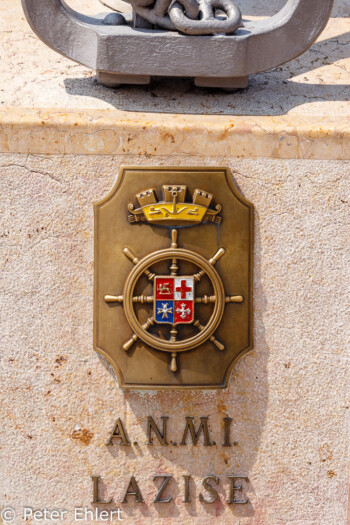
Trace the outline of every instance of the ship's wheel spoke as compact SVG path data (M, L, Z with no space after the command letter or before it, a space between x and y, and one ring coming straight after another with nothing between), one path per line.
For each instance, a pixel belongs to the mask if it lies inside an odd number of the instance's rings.
M216 263L225 253L226 252L224 248L220 248L210 260L209 258L209 262L213 267ZM202 277L207 273L202 269L197 273L193 274L194 279L198 282L200 281Z
M104 298L105 302L110 303L123 303L124 298L123 297L122 295L118 296L109 295L105 295Z
M154 302L154 298L155 297L151 296L139 295L141 296L134 296L133 299L133 303L142 303L140 304L148 303L152 303ZM106 295L103 299L108 303L115 303L115 302L119 303L123 303L124 299L123 295L118 296Z
M225 349L224 345L220 342L212 335L209 339L220 351L223 351ZM195 326L200 330L198 331L203 331L205 328L205 326L201 324L199 320L195 320L194 322L194 326Z
M133 303L142 303L140 304L147 303L153 303L154 301L154 297L152 296L148 296L140 295L142 296L137 296L133 297Z
M226 296L225 301L227 303L242 303L244 301L244 297L240 295L236 295L238 296Z
M177 330L175 325L172 325L172 329L170 331L170 342L176 342L178 333L178 330Z
M170 370L174 373L178 370L177 363L177 353L175 352L174 351L171 355Z
M171 353L170 370L174 373L178 370L177 363L177 355L176 351ZM176 342L177 339L178 331L174 323L170 331L170 342L172 343Z
M139 262L140 261L138 257L135 256L129 248L124 248L123 251L124 255L135 265L137 265ZM156 274L152 272L148 269L145 269L144 272L150 281L153 281L156 275Z
M195 303L205 304L214 303L217 301L216 296L209 296L205 295L202 297L196 297L195 299ZM240 295L236 295L238 296L226 296L225 298L225 302L228 303L241 303L244 301L244 297Z
M171 246L172 249L177 249L178 247L177 241L178 233L176 229L172 229L171 233L171 237L172 241ZM170 267L171 275L173 276L177 276L179 267L178 268L177 260L176 258L172 258L172 263Z
M204 295L203 297L196 297L195 299L195 303L204 304L215 303L217 299L215 295L211 296Z
M127 352L132 346L139 338L135 333L134 333L128 341L123 345L123 349ZM152 326L154 325L155 321L152 315L142 326L142 328L146 331Z

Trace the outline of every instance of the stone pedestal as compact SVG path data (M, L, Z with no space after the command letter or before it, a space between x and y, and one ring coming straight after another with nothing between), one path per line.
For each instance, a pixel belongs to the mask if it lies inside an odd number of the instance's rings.
M154 82L151 86L109 89L97 84L91 72L59 57L34 38L21 16L19 4L5 0L0 8L0 38L4 51L0 113L1 257L1 443L0 510L10 507L17 512L16 524L35 523L28 509L65 512L58 522L73 525L82 517L89 523L103 523L102 510L121 512L125 524L163 524L346 525L348 414L345 336L347 301L345 290L348 267L349 109L345 87L349 80L345 52L344 4L337 3L339 18L332 18L324 34L309 52L280 70L256 76L248 90L230 94L195 87L187 80ZM109 364L93 350L93 204L108 192L121 165L230 166L235 186L255 206L254 291L254 350L242 357L233 372L227 389L219 391L121 391ZM211 446L204 446L202 435L197 445L179 446L188 416L199 426L199 417L208 417ZM161 429L161 417L168 416L168 446L147 444L147 417L151 416ZM133 475L145 501L137 504L135 495L121 503ZM120 446L121 438L109 439L120 417L131 446ZM214 504L200 501L211 497L201 481L207 476L219 477L208 482L219 492ZM153 503L163 479L154 475L172 476L161 499L173 498L167 503ZM231 417L230 447L224 446L224 421ZM100 499L111 504L94 504L93 483ZM118 514L108 515L109 523L118 523ZM242 488L229 494L233 484ZM249 478L232 480L231 475Z

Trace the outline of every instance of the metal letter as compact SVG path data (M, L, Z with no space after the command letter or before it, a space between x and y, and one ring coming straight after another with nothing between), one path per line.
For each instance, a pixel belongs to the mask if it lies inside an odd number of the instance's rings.
M130 442L127 435L122 422L120 418L118 418L116 422L112 432L109 439L106 444L108 445L112 444L112 443L113 438L117 438L121 439L120 446L130 446Z
M160 499L163 494L172 477L172 475L156 475L153 477L153 481L160 478L164 478L164 480L161 485L157 494L153 502L156 503L168 503L172 500L172 496L170 496L166 499Z
M191 502L189 486L189 482L191 477L190 475L183 475L184 481L184 496L183 503L189 503Z
M127 487L122 503L127 503L128 501L127 500L128 496L135 496L136 503L143 503L144 501L143 497L136 480L134 476L131 476L130 481ZM133 490L128 490L131 489Z
M195 431L194 424L194 417L186 417L186 424L182 440L180 445L186 445L186 441L188 432L190 432L192 440L194 446L196 446L200 435L201 431L203 431L204 437L204 446L211 446L209 435L208 422L208 417L200 417L200 425L197 432Z
M230 438L230 427L232 420L232 418L227 417L225 418L224 419L224 442L222 446L225 447L231 447Z
M228 475L227 477L229 478L230 482L230 487L229 498L227 501L228 504L244 504L248 502L249 498L247 497L242 500L235 500L235 492L242 492L242 485L235 485L235 480L238 479L242 479L246 481L247 482L249 481L248 477L244 476L240 476Z
M170 418L167 416L162 416L161 418L163 422L163 432L161 433L156 424L151 416L149 416L148 419L147 430L148 428L148 440L147 445L153 445L152 436L152 430L153 430L159 442L162 446L166 446L168 445L166 437L167 437L167 420Z
M99 486L99 482L100 476L91 476L91 478L93 482L93 501L90 503L95 504L110 504L112 500L112 498L109 498L111 499L107 501L101 500L99 498L99 489L98 491Z
M213 480L218 486L219 482L219 478L216 476L211 476L206 476L202 481L203 487L213 496L211 500L206 500L200 492L199 499L202 502L209 503L213 503L218 500L218 493L215 488L212 487L209 483L209 481Z

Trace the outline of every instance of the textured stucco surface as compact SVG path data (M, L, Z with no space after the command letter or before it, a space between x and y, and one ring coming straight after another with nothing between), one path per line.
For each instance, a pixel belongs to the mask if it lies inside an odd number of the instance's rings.
M72 510L75 506L88 506L92 498L90 474L102 475L102 496L113 498L118 507L130 475L134 473L146 501L144 505L122 504L124 522L136 525L210 525L215 522L225 525L346 525L346 514L348 429L345 423L349 405L345 345L348 267L348 185L349 163L337 161L211 158L183 156L174 157L114 156L46 156L1 154L0 159L0 191L1 195L0 234L1 271L0 275L1 349L0 372L0 505L14 507L20 514L23 507L66 509L71 513L64 523L73 525ZM242 358L232 374L228 390L216 392L121 392L110 368L92 349L93 242L93 203L109 190L121 164L230 165L239 190L255 205L254 350ZM238 443L231 448L213 447L149 447L145 445L145 415L169 415L171 440L180 438L185 415L209 415L213 438L220 444L219 424L223 415L232 416L232 440ZM229 506L224 501L228 487L224 474L248 475L250 504ZM198 502L201 477L214 473L220 476L220 502L212 505ZM157 472L175 475L169 490L176 498L171 504L152 505L156 490L152 478ZM138 447L105 446L117 416L125 422L130 438L138 442ZM191 505L182 503L182 475L191 473L197 485ZM14 523L25 523L19 516Z
M349 276L349 162L334 159L348 159L349 73L348 50L349 0L336 0L331 20L316 44L306 54L277 70L254 76L249 89L231 95L193 87L189 80L156 80L148 87L123 87L114 91L97 84L94 73L56 54L35 37L24 19L19 0L0 1L0 153L0 258L0 386L0 512L7 505L17 510L15 525L36 522L22 520L22 507L68 510L64 524L74 525L73 507L89 507L92 497L91 474L102 476L101 497L114 499L109 509L122 507L125 524L140 525L341 525L347 524L349 375L346 357L349 301L346 289ZM233 371L228 389L220 392L121 392L109 364L92 349L93 251L93 203L109 191L121 164L230 165L237 187L255 206L254 292L254 350L242 358ZM146 416L169 416L169 439L180 441L186 416L208 416L215 447L146 446ZM248 505L226 505L228 490L227 474L248 475ZM220 475L219 502L209 505L198 501L203 476L210 474ZM168 492L175 498L171 504L152 504L156 491L153 474L174 474ZM248 16L272 15L285 1L241 0ZM117 418L123 418L132 447L105 446ZM120 504L132 473L137 478L146 504ZM69 0L70 5L89 14L104 10L98 0ZM221 420L226 415L232 417L232 448L222 448ZM183 478L187 474L192 474L191 503L183 504Z

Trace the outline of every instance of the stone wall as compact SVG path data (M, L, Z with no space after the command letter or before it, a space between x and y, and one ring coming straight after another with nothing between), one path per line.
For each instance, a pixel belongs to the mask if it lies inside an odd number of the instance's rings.
M74 508L121 510L125 525L347 525L349 386L346 350L348 293L349 128L348 1L337 0L329 24L316 43L302 56L276 70L252 76L249 89L230 94L193 87L189 79L156 79L148 87L130 86L110 90L97 83L95 73L54 53L35 37L24 19L19 0L0 1L0 319L0 523L6 524L4 508L16 510L15 525L42 523L104 523L103 515L75 520ZM121 391L110 365L93 350L93 204L109 191L121 165L229 166L237 188L255 206L254 285L254 349L237 361L227 389L218 391ZM187 416L208 416L212 446L204 447L202 435L197 446L179 446ZM146 416L161 426L161 416L168 416L169 446L147 445ZM284 0L242 2L250 16L270 15ZM235 499L249 497L247 504L228 504L230 481L227 475L246 476L242 492L234 491ZM210 498L201 481L207 475L217 475L219 499L213 503L200 502L200 495ZM107 445L118 417L124 424L132 446L120 446L117 438ZM173 496L169 503L153 503L162 480L152 480L155 474L173 475L163 497ZM134 496L121 503L131 476L135 477L145 502L136 504ZM91 14L103 10L98 0L69 0L70 5ZM61 511L58 520L52 515L45 521L24 513L24 508ZM223 447L223 417L231 417L231 447ZM112 500L109 505L93 505L93 476L99 476L99 499ZM184 476L190 476L190 502L184 503Z
M2 209L0 228L2 337L1 379L1 505L15 508L21 517L23 506L68 510L64 523L73 524L73 507L89 506L92 499L92 475L101 475L100 494L103 499L114 498L108 509L122 508L125 524L212 524L245 524L342 525L346 523L347 454L347 379L344 334L348 301L344 292L347 273L346 242L347 205L346 182L350 164L337 161L178 157L35 155L4 154L0 158ZM242 358L234 369L227 391L152 392L121 392L108 362L94 352L92 342L93 254L93 203L109 190L121 164L230 165L237 188L255 205L254 308L254 350ZM146 446L146 416L151 414L159 425L161 415L169 416L169 433L173 441L180 440L186 416L208 416L211 435L217 446ZM249 482L243 486L250 503L228 505L228 474L249 476ZM200 503L201 479L208 474L219 475L219 499L215 504ZM173 474L166 493L174 497L169 504L152 503L157 491L153 474ZM133 446L106 445L117 418L122 418ZM135 476L146 503L120 503L131 475ZM232 448L222 448L222 417L232 416ZM191 474L191 503L183 503L183 475Z

